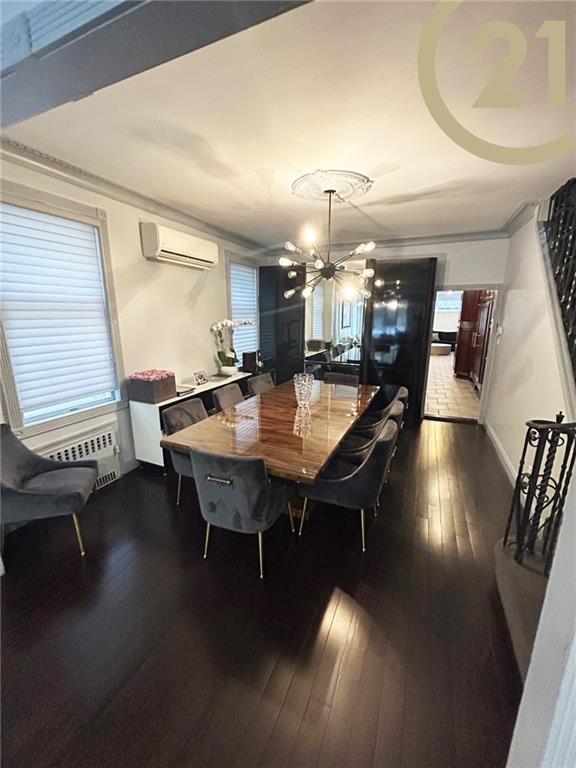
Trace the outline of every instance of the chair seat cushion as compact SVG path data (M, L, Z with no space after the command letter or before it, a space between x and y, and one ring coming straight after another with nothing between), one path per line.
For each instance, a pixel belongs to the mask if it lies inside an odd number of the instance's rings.
M78 502L80 507L84 505L89 496L97 477L96 470L86 467L73 467L54 470L39 474L27 481L23 486L24 490L48 495L61 496L78 496Z

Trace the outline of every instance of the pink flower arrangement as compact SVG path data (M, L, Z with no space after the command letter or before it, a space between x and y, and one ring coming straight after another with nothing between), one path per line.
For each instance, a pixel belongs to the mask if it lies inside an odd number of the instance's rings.
M144 371L134 372L128 378L133 379L147 381L158 381L175 376L173 371L158 369L149 369Z

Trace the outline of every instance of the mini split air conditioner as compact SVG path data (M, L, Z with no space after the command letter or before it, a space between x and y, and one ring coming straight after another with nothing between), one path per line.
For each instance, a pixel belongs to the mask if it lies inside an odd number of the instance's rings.
M159 224L148 222L140 222L140 229L143 255L146 259L169 262L187 266L198 269L212 269L218 262L218 245L212 241L203 239Z

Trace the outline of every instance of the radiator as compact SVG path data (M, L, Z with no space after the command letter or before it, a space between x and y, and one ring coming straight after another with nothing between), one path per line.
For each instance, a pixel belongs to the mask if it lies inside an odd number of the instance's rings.
M98 461L98 476L96 481L95 488L100 488L113 482L121 476L120 466L119 449L115 424L113 428L101 428L92 432L78 436L67 438L61 442L51 444L44 447L37 452L47 458L63 461L76 461L84 459L92 459Z

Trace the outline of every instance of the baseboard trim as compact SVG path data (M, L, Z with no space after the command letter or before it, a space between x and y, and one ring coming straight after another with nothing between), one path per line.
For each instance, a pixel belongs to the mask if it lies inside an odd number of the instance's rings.
M499 438L494 430L487 421L483 425L494 448L501 464L512 486L514 487L517 473L515 468L509 458Z

